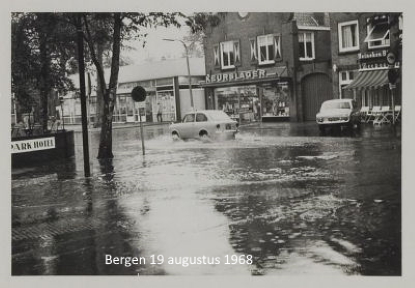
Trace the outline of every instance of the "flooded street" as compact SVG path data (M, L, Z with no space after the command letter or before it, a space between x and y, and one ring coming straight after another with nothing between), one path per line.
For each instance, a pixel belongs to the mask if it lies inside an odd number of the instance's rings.
M165 127L146 127L146 156L141 155L141 143L137 127L114 130L114 160L100 163L96 159L99 133L91 133L91 179L83 178L82 138L80 133L76 133L76 158L64 163L12 170L12 275L96 275L291 275L401 275L401 134L388 126L377 127L365 126L359 134L349 131L319 135L315 124L272 123L242 127L235 140L226 142L172 141ZM126 265L106 264L106 257L141 257L141 263ZM252 257L252 264L245 263Z

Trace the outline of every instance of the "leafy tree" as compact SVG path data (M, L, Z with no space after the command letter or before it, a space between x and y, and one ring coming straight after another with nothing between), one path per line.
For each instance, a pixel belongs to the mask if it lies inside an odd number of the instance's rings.
M74 29L66 23L62 21L61 15L52 13L12 13L12 91L15 95L22 113L29 113L34 112L36 115L35 119L41 123L44 132L47 132L48 108L48 102L52 91L55 90L61 93L73 88L72 83L66 77L66 62L73 55L75 46L72 37Z
M84 37L88 47L89 55L96 68L97 76L99 84L97 94L101 94L104 103L102 112L101 123L101 130L98 157L100 159L113 158L112 147L112 123L118 79L118 75L120 63L120 54L122 41L133 38L145 37L145 34L140 33L140 27L153 27L162 26L167 27L170 25L181 26L177 20L180 14L176 13L82 13L82 27L84 31ZM107 85L104 75L104 63L99 57L99 53L98 48L103 47L97 44L101 40L111 44L111 66L109 82Z

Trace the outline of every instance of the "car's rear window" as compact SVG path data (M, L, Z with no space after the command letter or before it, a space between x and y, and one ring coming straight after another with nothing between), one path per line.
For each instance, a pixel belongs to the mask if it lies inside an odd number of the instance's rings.
M321 110L339 109L351 109L350 102L348 101L331 101L327 102L324 102L322 105Z
M213 121L230 120L229 116L227 114L222 111L209 111L209 116Z

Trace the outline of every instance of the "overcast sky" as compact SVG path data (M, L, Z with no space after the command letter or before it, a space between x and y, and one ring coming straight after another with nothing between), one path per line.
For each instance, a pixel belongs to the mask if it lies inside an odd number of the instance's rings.
M135 47L137 49L130 51L122 51L122 56L126 56L136 64L138 64L147 61L159 61L163 56L169 59L181 58L185 51L183 45L179 42L164 41L163 38L178 39L182 40L185 36L189 35L190 29L186 25L182 25L179 29L172 26L167 28L161 27L154 29L146 29L148 34L146 38L146 44L144 48L142 47L143 41L128 41L127 45Z

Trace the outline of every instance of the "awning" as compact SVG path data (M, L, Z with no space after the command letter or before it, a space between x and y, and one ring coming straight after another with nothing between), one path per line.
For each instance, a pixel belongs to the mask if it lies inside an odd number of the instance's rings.
M378 88L389 84L388 75L388 69L383 69L381 70L376 70L359 72L358 76L347 86L342 89L357 89L374 88Z
M380 23L375 25L369 33L367 37L365 38L364 42L368 42L381 41L386 39L386 38L389 34L389 24L386 22L382 23Z

